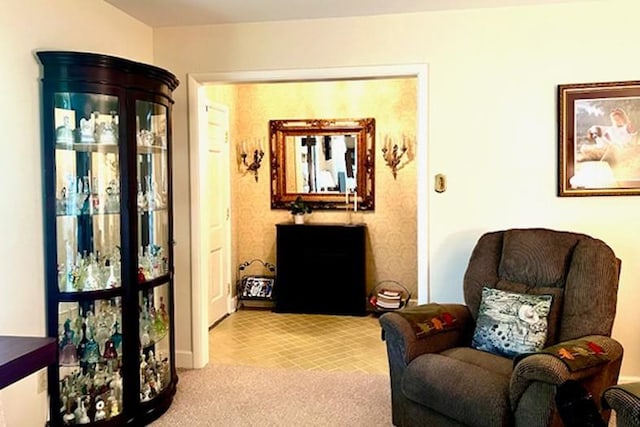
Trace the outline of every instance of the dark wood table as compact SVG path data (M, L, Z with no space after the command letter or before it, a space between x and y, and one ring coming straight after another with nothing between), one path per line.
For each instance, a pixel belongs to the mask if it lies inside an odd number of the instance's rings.
M47 366L57 362L57 346L55 338L28 337L14 336L0 336L0 389L5 387Z

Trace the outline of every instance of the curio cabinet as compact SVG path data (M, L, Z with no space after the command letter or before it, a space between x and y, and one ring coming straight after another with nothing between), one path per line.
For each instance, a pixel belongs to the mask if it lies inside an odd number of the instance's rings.
M170 405L176 390L177 379L174 356L172 197L171 168L171 127L172 93L179 83L174 75L160 68L106 55L75 52L37 52L42 68L42 133L47 321L48 336L58 337L58 364L49 368L50 424L54 426L83 424L112 426L143 425L160 416Z

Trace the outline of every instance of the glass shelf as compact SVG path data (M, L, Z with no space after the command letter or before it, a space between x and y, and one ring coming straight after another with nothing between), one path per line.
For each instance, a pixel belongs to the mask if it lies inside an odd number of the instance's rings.
M60 291L59 298L59 302L77 302L83 300L108 299L122 295L121 294L121 287L116 287L118 288L100 290L90 291L76 291L70 292L64 291Z
M57 150L66 151L89 152L102 152L117 153L118 149L118 145L115 143L104 143L100 144L96 143L80 143L76 142L68 143L62 143L56 142L55 149Z
M156 146L145 146L139 145L137 149L139 154L161 154L166 153L167 149L166 147Z

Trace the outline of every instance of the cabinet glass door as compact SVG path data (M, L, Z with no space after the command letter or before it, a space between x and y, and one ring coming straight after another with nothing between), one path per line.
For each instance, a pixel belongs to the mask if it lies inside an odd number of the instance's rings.
M143 101L136 101L137 169L137 179L138 185L136 198L139 216L138 227L138 282L145 282L167 274L168 270L169 236L167 125L167 108L159 104Z
M55 150L56 234L59 300L58 305L59 369L60 412L64 424L80 424L109 419L120 414L122 410L122 380L121 376L122 352L121 266L119 140L119 100L115 96L96 94L61 92L54 95L54 131Z
M169 299L169 285L166 283L162 285L139 293L140 315L140 341L141 345L140 360L140 398L142 402L150 401L161 393L171 382L170 321L167 306Z
M58 285L60 292L88 292L116 288L121 285L120 262L120 186L118 140L118 98L114 96L78 93L55 93L55 129L56 203L57 249L59 276Z
M168 182L167 109L164 105L145 101L136 101L137 168L138 246L138 282L145 285L139 292L140 317L139 321L141 350L140 355L140 398L142 402L150 401L160 394L171 382L170 339L170 322L167 308L170 296L170 289L168 281L169 227Z
M86 424L90 421L99 421L112 418L120 414L123 409L123 381L120 370L122 364L121 299L118 297L110 299L101 299L88 301L64 302L58 304L59 340L59 389L62 407L60 408L63 424Z

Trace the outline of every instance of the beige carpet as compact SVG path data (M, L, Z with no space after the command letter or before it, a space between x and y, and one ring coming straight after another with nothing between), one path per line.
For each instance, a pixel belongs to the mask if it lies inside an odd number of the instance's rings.
M172 405L164 415L151 425L155 427L204 426L343 426L356 427L391 426L390 392L388 375L342 372L308 371L292 369L255 367L228 365L210 365L200 370L188 370L179 373L178 391Z

